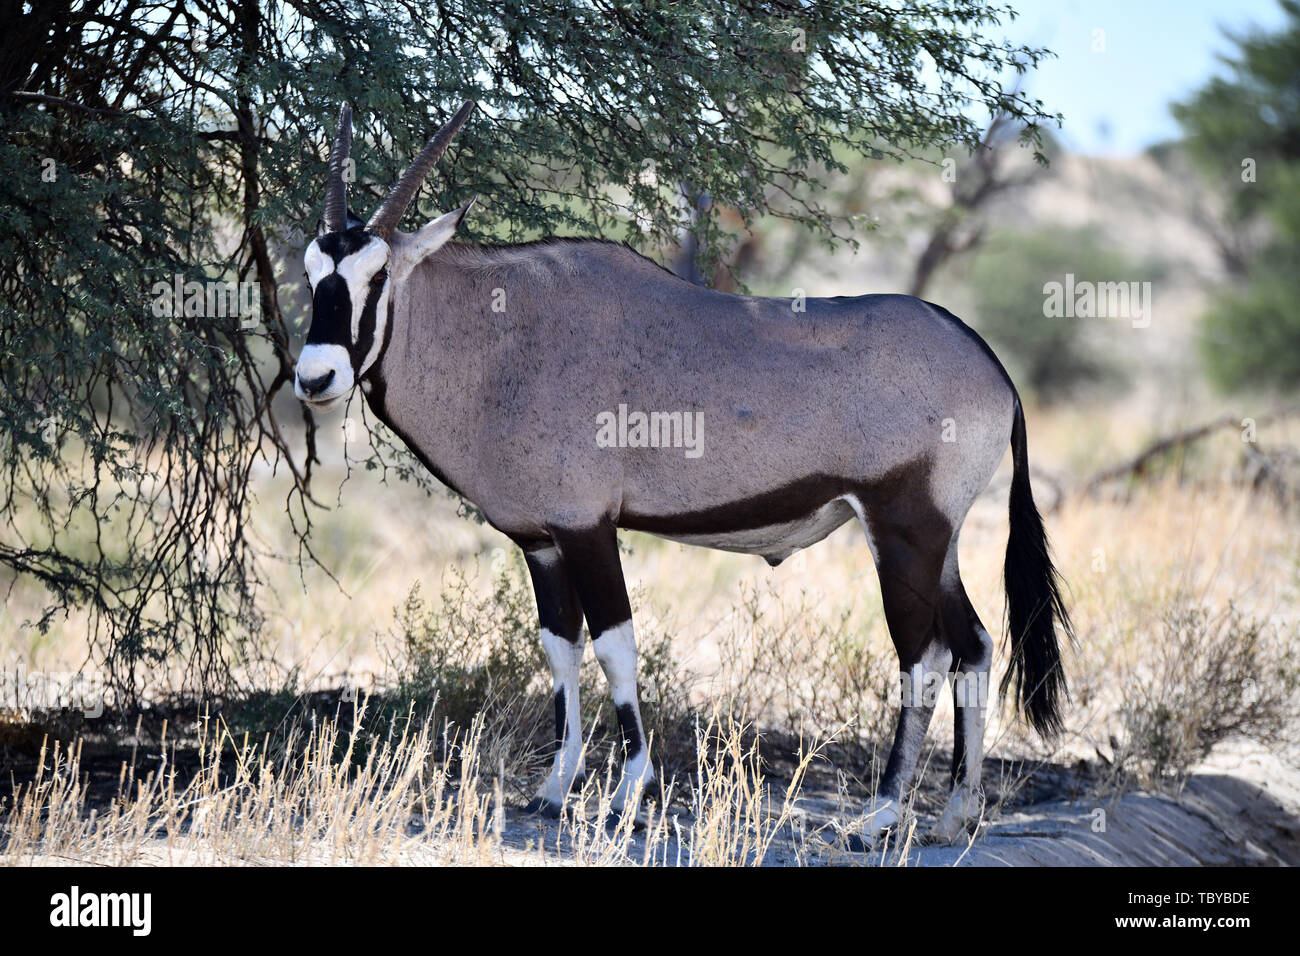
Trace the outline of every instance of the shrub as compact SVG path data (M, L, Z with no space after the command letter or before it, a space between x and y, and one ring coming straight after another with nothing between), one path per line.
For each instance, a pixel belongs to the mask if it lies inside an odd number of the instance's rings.
M1164 614L1148 666L1130 678L1121 715L1127 739L1118 752L1119 762L1148 780L1182 776L1220 742L1239 735L1274 744L1286 734L1293 720L1300 715L1300 671L1295 663L1300 641L1272 625L1243 615L1233 604L1219 611L1178 603Z

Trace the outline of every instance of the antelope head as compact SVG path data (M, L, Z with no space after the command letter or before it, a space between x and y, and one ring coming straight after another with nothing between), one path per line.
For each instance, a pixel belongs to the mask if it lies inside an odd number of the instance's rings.
M393 284L402 281L416 264L450 240L474 202L436 218L414 233L401 233L395 228L424 180L476 105L470 100L432 137L365 224L348 210L344 174L351 146L351 109L345 104L341 109L329 161L323 217L317 235L305 250L304 263L312 294L312 313L307 340L296 365L294 391L300 400L316 410L329 410L350 392L380 356L388 319L388 303Z

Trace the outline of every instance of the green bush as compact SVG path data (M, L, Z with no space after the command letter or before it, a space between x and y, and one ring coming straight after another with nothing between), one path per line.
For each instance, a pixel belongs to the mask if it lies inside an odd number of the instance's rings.
M1300 386L1300 311L1295 308L1300 290L1293 276L1300 273L1300 250L1296 250L1290 274L1261 270L1246 289L1221 294L1203 318L1202 356L1208 373L1215 384L1224 389L1251 387L1268 390L1291 391Z
M1246 388L1291 392L1300 387L1300 309L1295 308L1300 295L1300 161L1270 171L1271 188L1278 190L1268 210L1270 242L1247 263L1244 281L1220 293L1203 318L1201 350L1210 378L1223 389Z
M1224 389L1249 388L1293 392L1300 388L1300 312L1295 306L1300 290L1300 98L1297 94L1296 65L1300 52L1300 2L1281 0L1284 28L1273 32L1253 30L1227 36L1235 50L1225 60L1227 75L1213 77L1184 101L1171 108L1184 133L1182 144L1210 190L1226 199L1222 244L1233 251L1228 263L1236 283L1219 295L1204 317L1202 351L1211 378Z

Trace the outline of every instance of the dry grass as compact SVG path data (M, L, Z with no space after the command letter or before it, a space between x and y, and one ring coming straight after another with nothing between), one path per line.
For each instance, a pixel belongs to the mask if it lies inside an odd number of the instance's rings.
M75 862L120 865L398 864L513 864L569 862L584 864L763 865L778 832L791 825L803 776L817 750L802 751L794 778L774 797L752 736L740 720L717 712L697 730L699 763L687 790L692 822L686 829L662 806L639 826L629 817L615 828L607 828L614 774L593 775L565 820L554 827L545 842L525 843L507 833L502 779L486 772L483 721L447 735L455 759L435 760L434 721L392 721L393 733L383 740L363 734L365 702L358 702L347 731L339 717L291 727L285 736L253 742L217 721L203 720L198 734L198 768L182 779L166 740L122 766L116 793L108 802L92 801L85 786L81 745L68 750L45 739L34 778L15 787L0 843L5 862L22 865Z
M198 769L185 781L169 765L166 741L157 752L156 765L139 777L137 763L123 764L117 795L105 806L89 806L82 781L80 745L67 752L57 744L42 750L38 773L31 782L16 788L6 827L6 855L15 862L78 860L121 865L148 863L188 864L329 863L397 862L414 847L437 847L438 859L450 862L479 858L490 815L490 798L479 794L479 764L475 758L480 726L471 726L461 738L464 759L457 779L431 767L428 728L379 742L363 755L355 754L356 736L342 736L336 719L307 728L294 727L273 752L270 737L260 743L232 738L227 727L203 722L198 735Z

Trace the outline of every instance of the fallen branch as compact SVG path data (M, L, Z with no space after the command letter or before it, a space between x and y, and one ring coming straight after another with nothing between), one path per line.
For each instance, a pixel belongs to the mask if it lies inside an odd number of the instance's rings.
M1142 477L1150 464L1172 450L1189 445L1215 432L1229 427L1241 428L1244 418L1237 415L1227 415L1203 424L1162 438L1154 442L1137 455L1119 464L1098 471L1079 487L1076 494L1090 495L1107 482L1119 479ZM1255 425L1287 417L1300 412L1300 405L1280 408L1253 418Z

